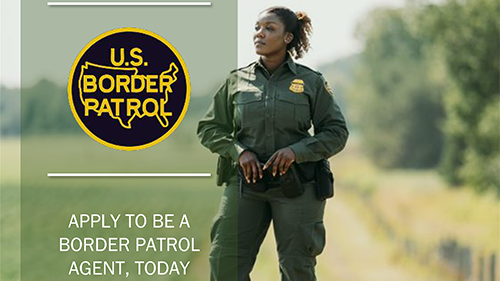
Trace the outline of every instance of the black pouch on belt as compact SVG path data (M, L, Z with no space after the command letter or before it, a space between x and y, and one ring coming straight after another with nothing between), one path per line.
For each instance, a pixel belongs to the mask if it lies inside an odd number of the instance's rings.
M304 192L304 188L302 184L298 173L297 168L295 163L293 163L285 174L280 176L279 179L280 185L283 192L286 197L291 198L297 197L303 194Z
M265 192L267 189L266 182L268 175L267 176L265 172L263 177L262 179L258 179L254 184L252 180L249 184L245 179L244 174L241 168L241 167L238 166L238 175L240 179L240 183L241 183L243 187L246 187L258 192Z
M334 179L333 174L331 171L329 161L326 159L317 162L315 167L316 185L316 195L319 200L324 200L330 198L334 196Z
M225 183L229 183L229 178L232 176L231 171L235 171L232 165L231 159L220 156L218 158L216 174L216 182L217 186L221 186Z

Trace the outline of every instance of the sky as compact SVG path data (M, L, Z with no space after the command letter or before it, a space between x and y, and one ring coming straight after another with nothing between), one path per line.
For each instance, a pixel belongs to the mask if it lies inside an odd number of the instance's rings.
M266 0L238 0L238 65L243 66L253 61L257 58L254 52L252 41L253 27L258 14L263 10L271 6L281 5L286 6L295 11L300 10L306 12L312 20L313 28L313 35L311 39L312 50L299 62L315 68L325 62L332 61L358 52L362 49L361 42L357 41L354 35L356 25L368 12L377 7L399 7L404 5L405 0L354 0L346 1L324 0L276 0L272 1ZM0 9L0 84L10 87L19 87L20 80L20 0L1 0Z
M18 87L20 84L20 0L0 0L0 84L10 87Z

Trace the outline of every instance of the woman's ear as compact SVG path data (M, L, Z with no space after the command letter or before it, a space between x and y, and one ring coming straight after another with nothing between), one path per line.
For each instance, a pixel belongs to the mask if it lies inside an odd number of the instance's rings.
M292 42L293 38L294 37L292 33L288 32L285 34L284 41L287 45L288 44L291 42Z

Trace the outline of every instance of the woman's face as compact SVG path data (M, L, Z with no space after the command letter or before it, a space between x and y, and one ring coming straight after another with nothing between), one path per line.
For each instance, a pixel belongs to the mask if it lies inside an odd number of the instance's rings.
M254 40L254 46L257 54L263 56L270 56L282 53L286 53L287 42L291 41L290 37L291 33L285 32L285 26L281 21L278 16L273 13L264 12L260 14L257 21L255 25L255 30L253 38Z

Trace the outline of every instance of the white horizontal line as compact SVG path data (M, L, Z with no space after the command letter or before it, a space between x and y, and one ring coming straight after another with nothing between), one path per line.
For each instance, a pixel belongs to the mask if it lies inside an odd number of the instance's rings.
M47 177L210 177L212 173L47 173Z
M47 2L47 6L211 6L211 2Z

